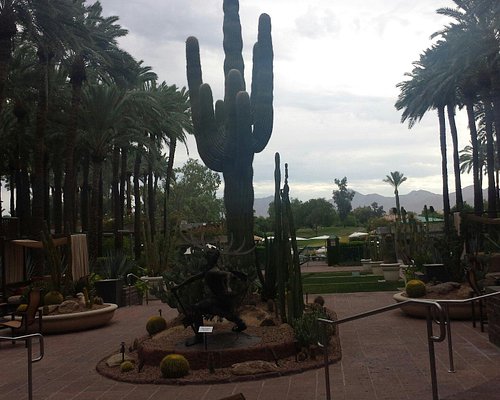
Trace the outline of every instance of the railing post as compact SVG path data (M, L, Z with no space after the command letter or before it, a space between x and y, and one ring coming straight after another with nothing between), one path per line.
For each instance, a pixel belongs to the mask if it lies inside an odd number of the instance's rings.
M29 337L25 340L27 341L28 361L28 391L28 396L29 400L32 400L33 396L32 374L32 362L33 364L32 355L32 337Z
M318 322L323 326L322 333L322 342L324 343L319 343L320 347L323 347L324 351L324 361L325 381L326 399L331 400L331 391L329 373L329 361L328 352L327 331L326 322L320 321Z
M449 312L449 304L445 303L444 305L446 321L447 337L448 345L449 367L448 372L453 373L455 373L454 363L453 348L452 339L451 324Z
M428 348L430 365L430 369L432 390L432 396L433 400L439 400L437 379L436 366L434 346L433 333L433 319L431 315L431 309L429 305L427 308L427 326Z

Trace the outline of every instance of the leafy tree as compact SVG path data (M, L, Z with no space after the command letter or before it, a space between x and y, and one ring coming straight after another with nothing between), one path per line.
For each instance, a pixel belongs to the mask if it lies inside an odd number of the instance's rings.
M332 225L334 221L334 208L332 204L323 198L309 200L302 204L299 214L301 214L302 222L303 226L313 229L318 233L318 229L320 226L327 227Z
M175 175L170 197L171 201L170 203L174 216L178 221L182 220L186 220L190 222L219 222L223 213L223 204L222 200L217 198L216 194L221 182L220 175L193 159L189 159L182 167L174 170Z
M359 207L353 210L352 213L356 219L360 224L366 225L370 219L382 217L385 213L383 206L379 206L377 202L373 202L370 206Z
M354 197L355 193L354 191L347 188L347 178L345 177L340 180L335 178L334 183L338 186L338 190L333 190L333 200L336 205L339 216L342 223L344 223L348 215L352 211L352 206L351 202Z

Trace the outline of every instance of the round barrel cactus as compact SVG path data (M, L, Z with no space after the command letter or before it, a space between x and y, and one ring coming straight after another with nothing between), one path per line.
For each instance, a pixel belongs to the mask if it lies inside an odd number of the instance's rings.
M422 281L417 279L413 279L413 280L408 281L405 288L406 294L411 298L418 298L423 296L426 294L426 290L425 283Z
M182 355L178 354L170 354L163 358L160 364L160 368L163 378L180 378L188 374L190 368L188 360Z

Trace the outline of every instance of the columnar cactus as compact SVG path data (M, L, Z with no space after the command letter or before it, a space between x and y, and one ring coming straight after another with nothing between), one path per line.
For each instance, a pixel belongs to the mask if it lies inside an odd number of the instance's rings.
M223 29L224 36L223 45L225 53L224 69L225 79L225 91L224 100L217 100L214 108L211 87L207 84L203 84L198 41L195 37L189 37L186 42L187 74L194 128L198 151L205 165L215 171L222 172L225 184L224 199L226 210L227 229L232 251L239 248L245 250L253 246L253 154L263 151L271 136L273 124L273 55L270 18L266 13L259 17L258 40L253 47L253 62L251 96L245 91L244 68L242 53L242 40L238 0L224 0L223 5L224 14Z

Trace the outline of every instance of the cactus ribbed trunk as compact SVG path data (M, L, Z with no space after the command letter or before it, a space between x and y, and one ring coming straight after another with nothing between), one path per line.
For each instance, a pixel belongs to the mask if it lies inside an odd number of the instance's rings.
M242 53L243 46L239 16L239 0L223 0L224 18L223 26L224 38L223 43L225 54L224 68L225 80L225 89L224 100L218 100L214 107L210 85L203 84L198 40L191 36L186 42L187 74L195 135L200 156L207 167L223 174L225 185L224 200L226 208L227 232L231 245L231 250L239 250L245 252L253 247L253 170L252 166L254 154L264 150L272 134L273 116L273 56L270 17L266 14L262 14L259 19L258 39L253 52L252 89L251 97L245 92L244 67ZM253 259L252 255L241 257L238 262L245 269L249 269Z

